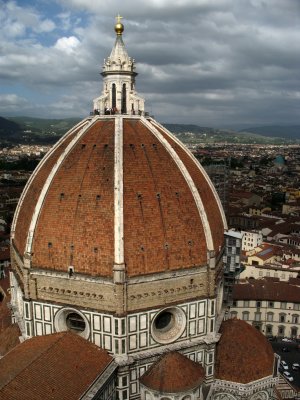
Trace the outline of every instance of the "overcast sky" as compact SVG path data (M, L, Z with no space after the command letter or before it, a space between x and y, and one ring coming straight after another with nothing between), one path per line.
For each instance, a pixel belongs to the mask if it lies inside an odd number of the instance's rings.
M117 13L122 14L125 27L123 38L129 55L136 60L138 76L136 83L137 91L146 99L146 108L158 121L167 123L194 123L202 126L221 127L257 126L267 124L299 124L300 84L300 0L72 0L0 0L0 116L21 115L52 118L71 117L84 118L92 109L92 100L100 95L102 88L101 73L103 61L110 53L115 40L114 24Z

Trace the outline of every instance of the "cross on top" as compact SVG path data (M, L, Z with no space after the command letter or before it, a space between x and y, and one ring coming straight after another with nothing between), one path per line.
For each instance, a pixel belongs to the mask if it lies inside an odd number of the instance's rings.
M123 19L122 15L121 17L119 13L116 17L117 23L121 23L121 19Z

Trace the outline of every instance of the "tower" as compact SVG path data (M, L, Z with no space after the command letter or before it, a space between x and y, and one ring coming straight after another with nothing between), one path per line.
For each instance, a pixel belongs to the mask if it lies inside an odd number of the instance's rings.
M116 24L115 25L116 38L114 46L109 57L104 62L102 75L103 77L103 88L102 95L93 100L94 112L101 114L121 113L124 114L144 114L144 99L138 95L135 89L135 78L137 74L135 71L135 60L128 56L122 37L124 27L121 21L121 17L118 15Z

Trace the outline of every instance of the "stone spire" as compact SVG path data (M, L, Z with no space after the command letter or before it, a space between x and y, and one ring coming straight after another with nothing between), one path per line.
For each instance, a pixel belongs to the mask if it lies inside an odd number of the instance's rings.
M137 95L135 88L135 78L137 74L135 71L135 60L129 57L122 38L122 34L124 30L124 26L121 22L121 17L119 14L116 18L115 31L117 35L114 46L109 57L104 60L103 71L101 74L103 77L103 86L102 95L94 100L94 112L102 114L108 113L108 109L114 113L131 114L144 114L144 99Z

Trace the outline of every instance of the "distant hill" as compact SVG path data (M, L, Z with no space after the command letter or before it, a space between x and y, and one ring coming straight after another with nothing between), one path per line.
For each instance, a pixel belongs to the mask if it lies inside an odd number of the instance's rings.
M172 124L167 123L162 124L179 138L183 142L187 144L208 143L224 143L250 144L254 143L263 144L281 144L295 142L300 142L300 136L290 136L299 132L296 126L290 127L291 129L287 131L286 127L268 127L252 128L241 131L237 131L226 129L220 129L208 127L203 127L193 124ZM57 119L50 119L36 118L24 116L0 118L0 145L5 145L18 143L22 144L26 143L39 144L53 144L64 134L71 128L81 120L77 118ZM286 130L281 130L278 128L285 128ZM282 131L282 136L279 135Z
M300 139L300 125L290 125L288 126L266 126L254 127L241 130L238 132L243 132L259 134L260 135L271 137L279 137L289 139Z
M14 122L2 117L0 117L0 139L5 140L13 140L17 138L21 135L22 131L22 128L18 123Z
M57 140L80 120L75 118L61 119L49 119L35 118L24 116L18 117L0 117L0 140L2 145L13 144L17 143L22 144L28 143L41 144L54 144Z
M201 141L208 143L213 143L224 142L229 143L254 144L254 143L261 144L279 144L288 143L292 140L288 137L279 137L262 135L256 132L237 131L229 129L220 129L208 127L202 127L197 125L175 124L164 123L163 125L178 137L183 143L195 143Z
M36 133L40 132L40 134L45 135L61 135L65 133L82 119L75 118L57 119L50 119L36 118L24 116L19 117L9 117L8 120L15 122L21 126L26 130L31 130Z

